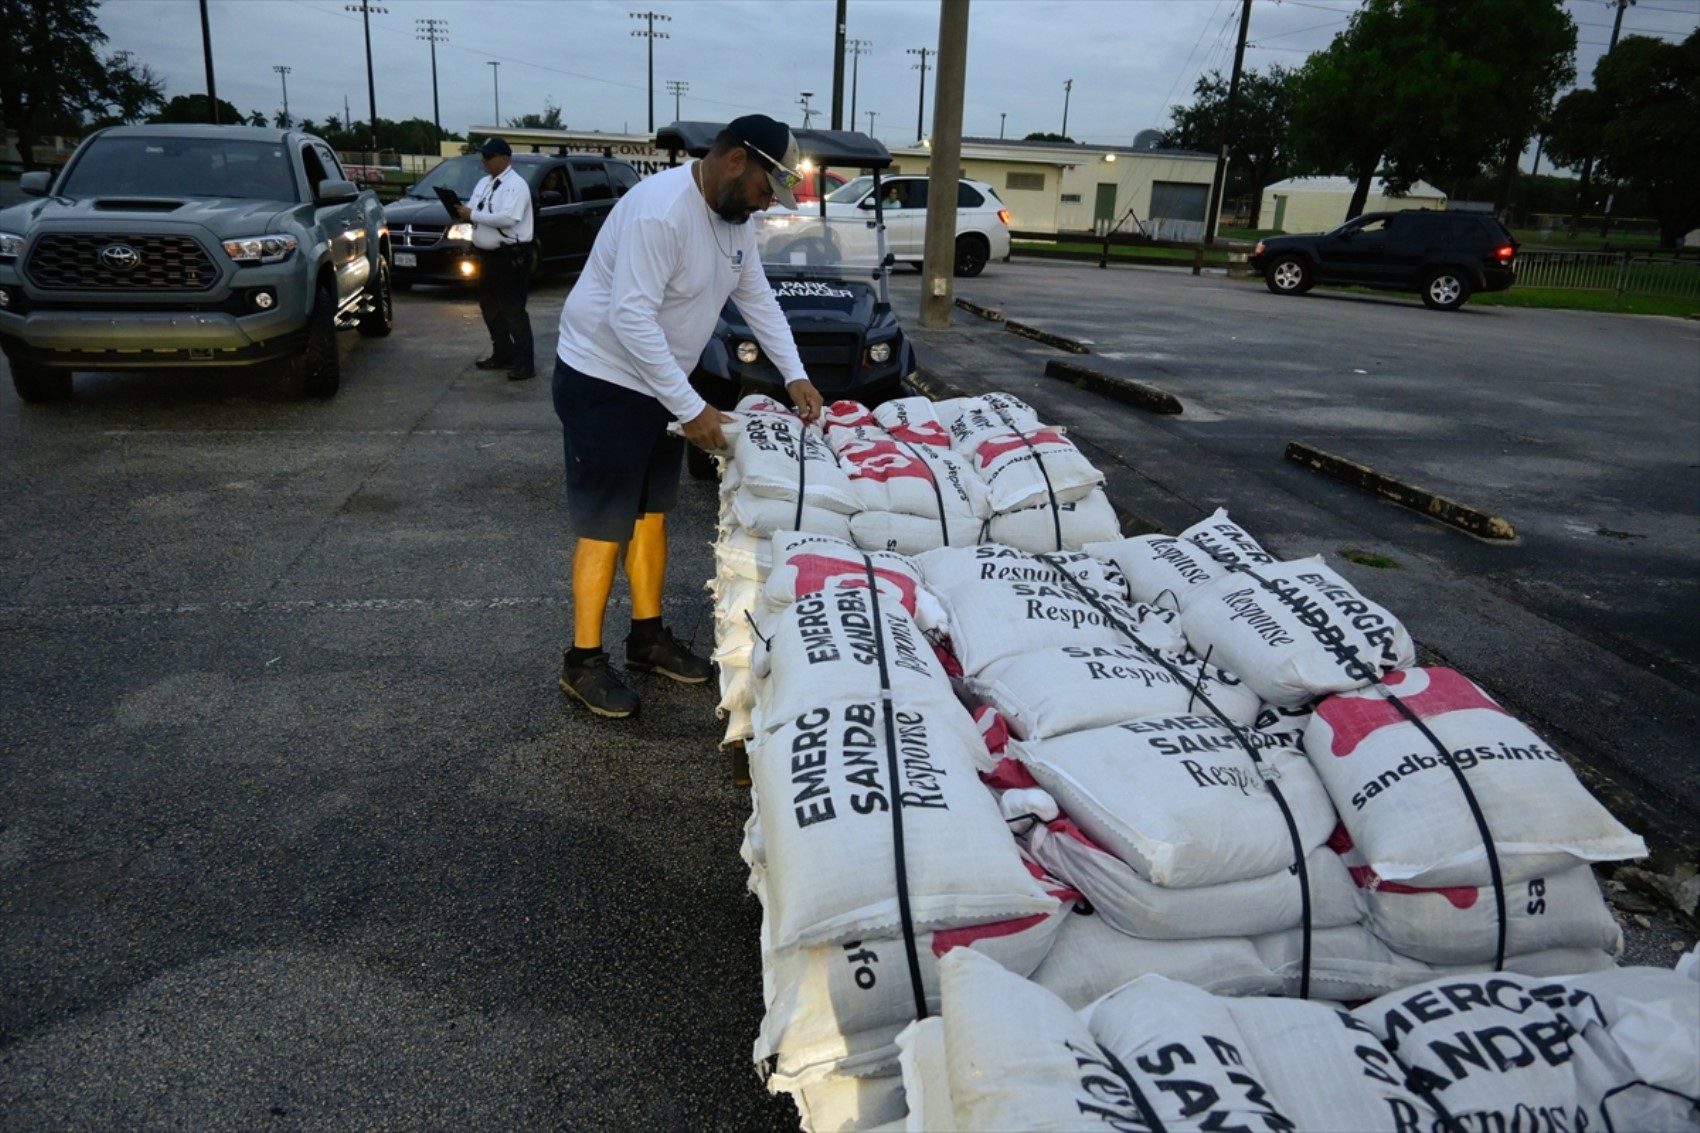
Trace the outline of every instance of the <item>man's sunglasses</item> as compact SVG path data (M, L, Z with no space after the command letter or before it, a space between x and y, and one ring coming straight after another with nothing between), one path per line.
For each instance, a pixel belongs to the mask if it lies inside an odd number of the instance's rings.
M772 175L786 190L792 190L804 180L802 175L789 168L756 146L746 141L741 141L741 144L766 162Z

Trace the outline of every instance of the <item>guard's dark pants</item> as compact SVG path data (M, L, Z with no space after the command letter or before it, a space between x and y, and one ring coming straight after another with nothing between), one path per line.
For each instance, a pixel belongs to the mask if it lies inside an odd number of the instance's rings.
M480 271L479 301L481 312L492 342L492 356L513 366L533 367L534 363L533 336L526 309L532 254L531 245L515 245L479 251Z

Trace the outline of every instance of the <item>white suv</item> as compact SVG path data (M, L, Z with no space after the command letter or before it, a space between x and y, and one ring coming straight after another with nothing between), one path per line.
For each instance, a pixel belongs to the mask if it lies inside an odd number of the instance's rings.
M1006 260L1010 254L1009 213L990 185L963 178L958 185L957 226L954 274L961 277L978 276L990 259ZM929 180L925 175L905 176L882 177L880 183L888 250L898 262L922 265ZM850 218L874 207L872 176L858 176L829 194L826 199L827 216ZM806 212L817 206L804 206Z

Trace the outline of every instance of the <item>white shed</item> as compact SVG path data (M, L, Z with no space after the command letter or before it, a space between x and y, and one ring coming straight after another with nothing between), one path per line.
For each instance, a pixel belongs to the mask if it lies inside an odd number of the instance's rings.
M1263 190L1259 224L1276 232L1299 233L1327 231L1343 223L1356 185L1355 179L1347 177L1295 177L1271 184ZM1447 202L1446 193L1419 179L1402 197L1387 196L1384 180L1378 177L1372 180L1363 211L1370 212L1416 208L1445 209Z

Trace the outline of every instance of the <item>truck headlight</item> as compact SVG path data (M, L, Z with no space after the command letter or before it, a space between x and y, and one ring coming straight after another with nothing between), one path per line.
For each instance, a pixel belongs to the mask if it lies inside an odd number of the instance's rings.
M869 347L868 354L870 361L876 364L882 364L888 362L891 356L891 348L890 343L875 343Z
M445 234L445 239L471 242L473 238L473 224L465 222L450 225Z
M0 260L11 260L22 254L25 241L23 235L7 232L0 232Z
M760 355L758 344L752 341L742 341L737 344L735 353L739 361L748 364L754 363L759 359Z
M237 238L224 241L223 248L233 261L240 264L260 264L281 262L289 257L297 249L297 241L293 236L272 234Z

